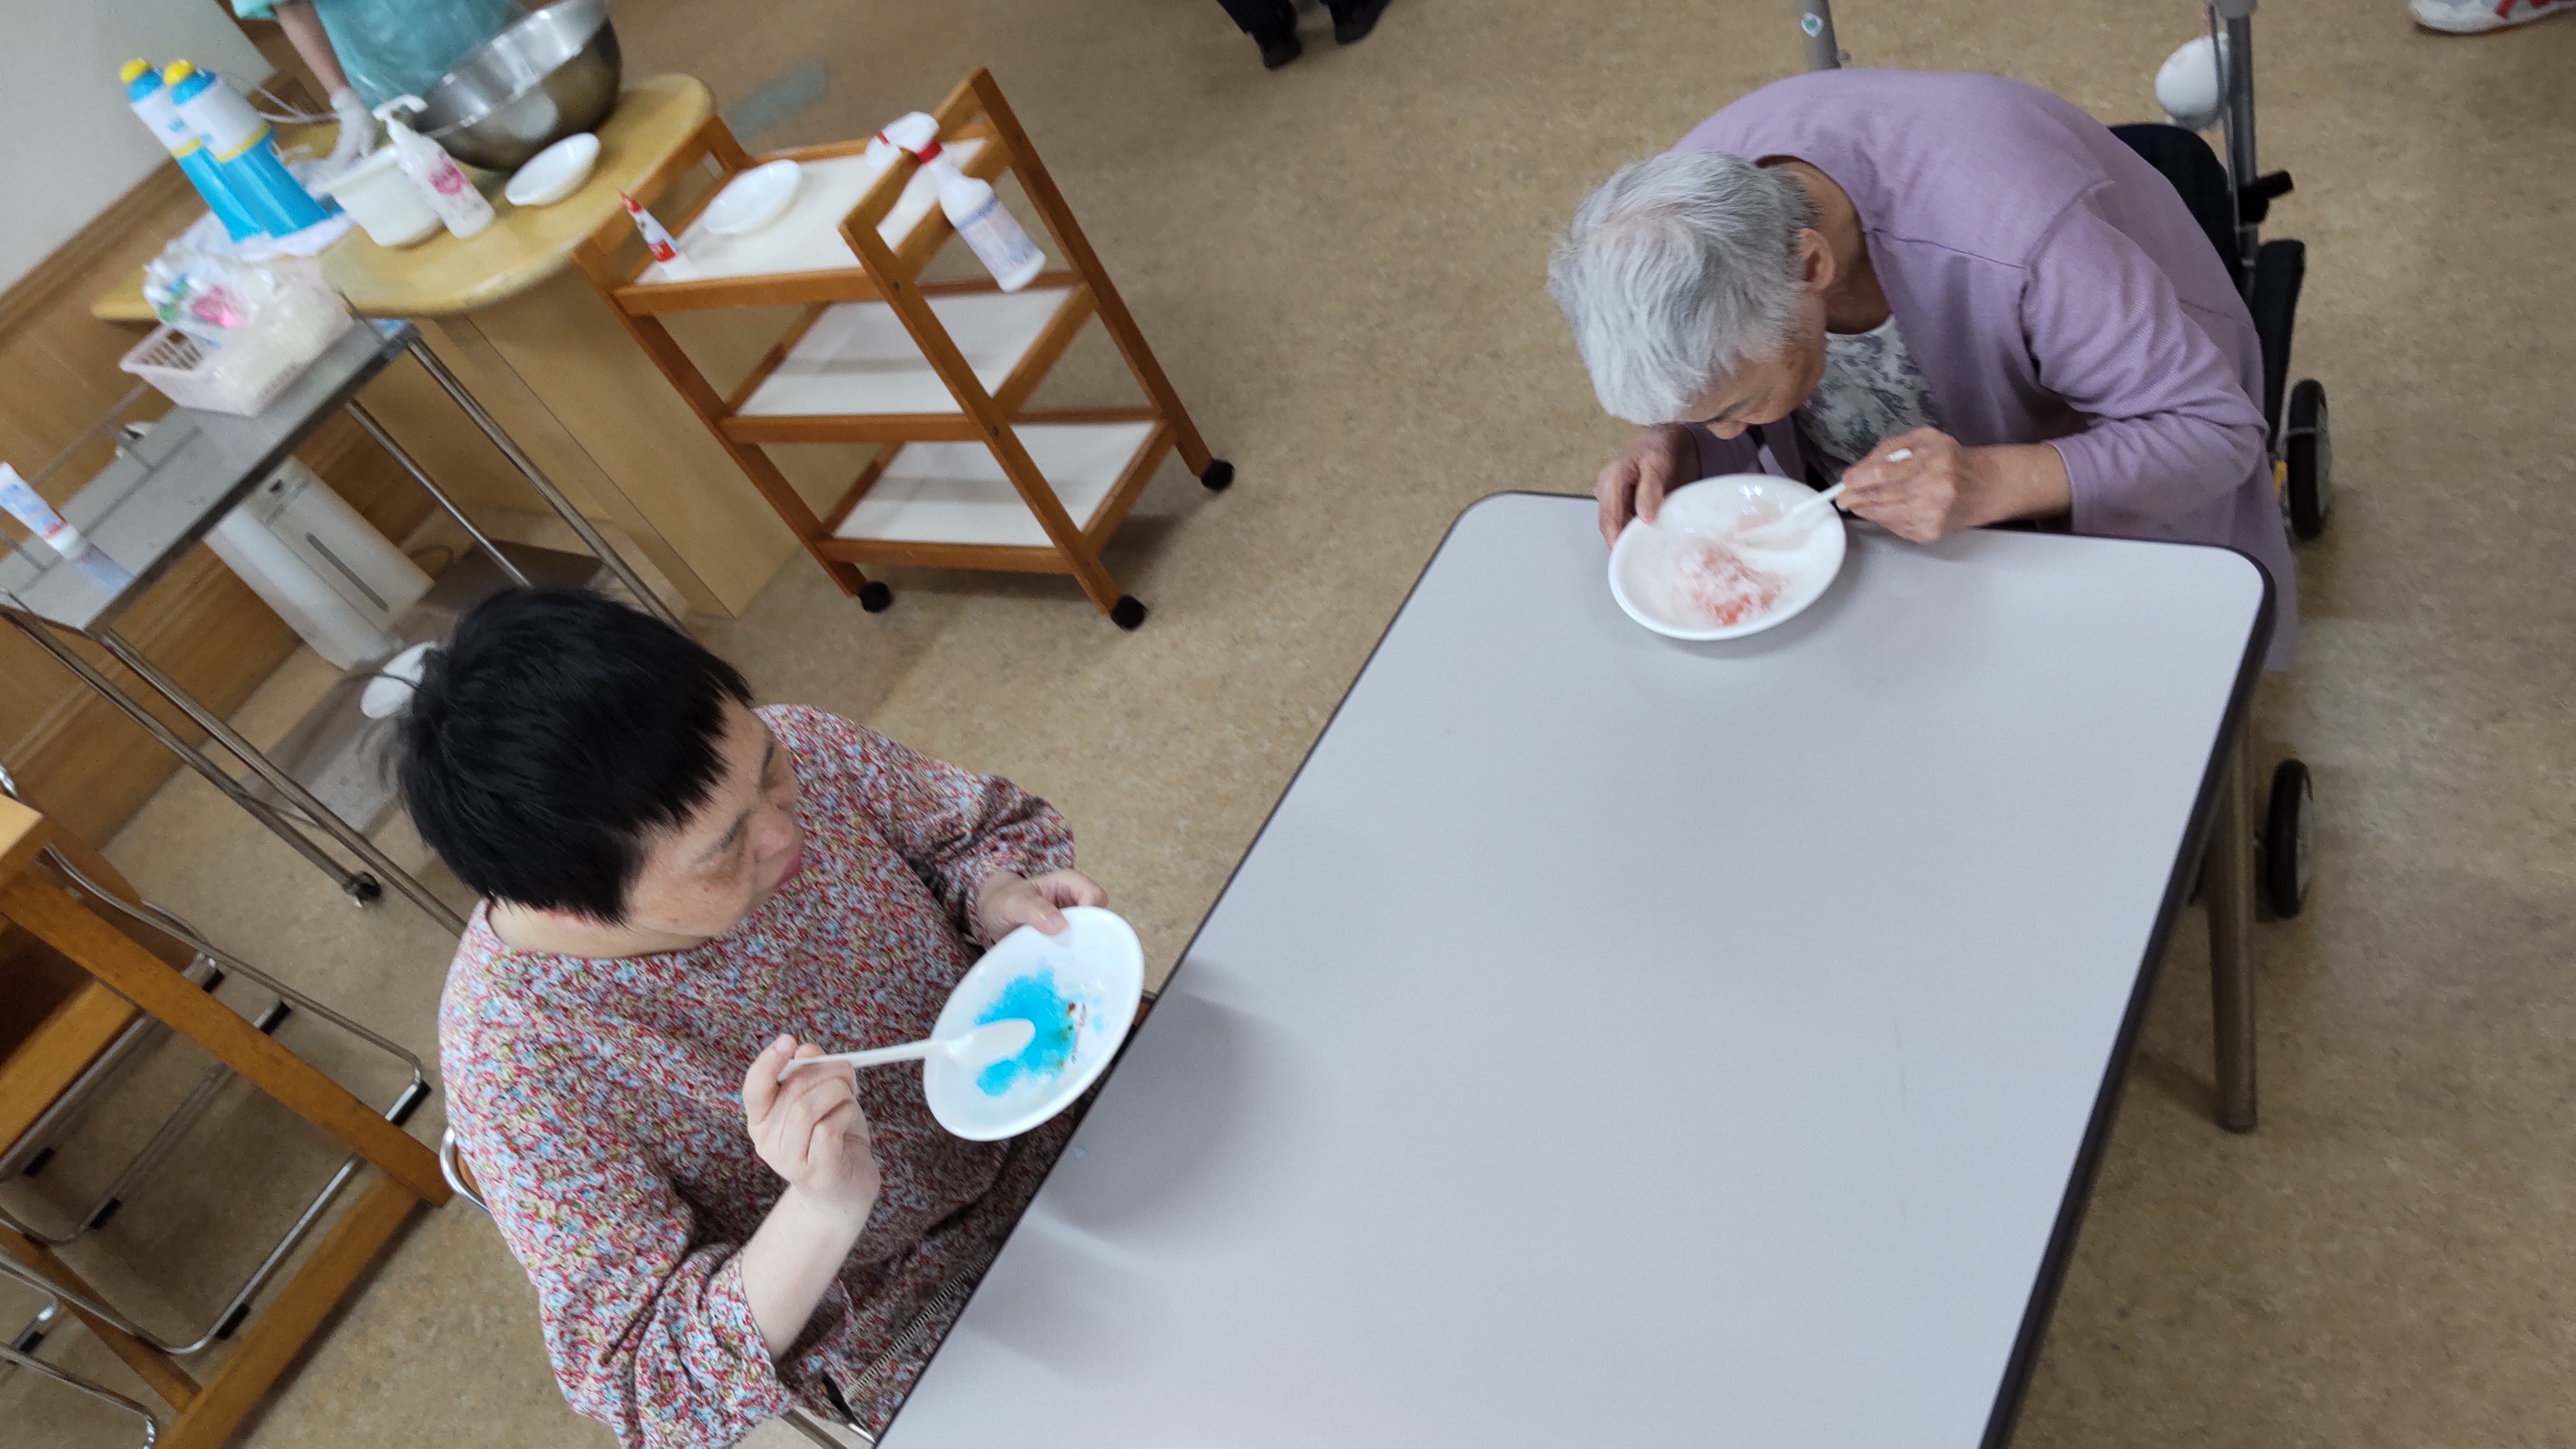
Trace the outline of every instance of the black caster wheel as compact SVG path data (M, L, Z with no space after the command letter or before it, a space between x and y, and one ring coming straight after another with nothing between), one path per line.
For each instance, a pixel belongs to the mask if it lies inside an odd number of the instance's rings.
M383 886L372 874L360 873L345 883L343 888L354 904L362 908L373 906L383 899Z
M1109 617L1118 628L1133 632L1145 620L1148 610L1143 604L1132 596L1122 596L1112 607Z
M1210 492L1220 492L1230 487L1234 480L1234 467L1228 460L1214 459L1200 475L1200 480Z
M2261 882L2269 906L2276 918L2295 918L2303 909L2312 879L2312 838L2313 788L2308 768L2298 759L2282 760L2273 774L2263 839Z
M2332 503L2331 480L2332 456L2325 392L2315 379L2302 379L2294 386L2287 403L2284 461L2285 474L2284 493L2293 535L2302 540L2314 539L2323 532Z
M861 606L867 613L881 613L890 607L895 600L890 586L880 580L871 580L863 585L858 595Z

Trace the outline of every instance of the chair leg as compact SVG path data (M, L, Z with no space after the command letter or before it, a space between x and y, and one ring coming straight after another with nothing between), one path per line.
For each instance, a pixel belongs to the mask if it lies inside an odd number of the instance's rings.
M90 1397L135 1415L143 1421L143 1444L148 1448L157 1441L162 1428L157 1417L141 1404L91 1381L47 1363L12 1346L0 1343L0 1363L22 1368Z
M128 1329L133 1327L96 1298L89 1284L51 1252L11 1232L0 1231L0 1277L59 1303L107 1346L157 1395L177 1410L186 1410L199 1396L202 1387L166 1353Z
M6 1340L7 1346L23 1354L33 1354L66 1313L65 1307L59 1298L45 1293L43 1305L19 1331ZM4 1380L15 1366L14 1362L0 1361L0 1380Z

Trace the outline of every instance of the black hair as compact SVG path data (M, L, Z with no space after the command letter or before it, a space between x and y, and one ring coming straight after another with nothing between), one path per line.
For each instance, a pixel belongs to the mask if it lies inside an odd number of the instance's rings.
M400 728L399 780L405 803L422 838L466 885L495 902L572 912L606 924L620 924L652 831L680 826L707 802L720 776L725 701L752 703L742 674L678 628L586 591L506 590L470 611L445 646L430 653Z

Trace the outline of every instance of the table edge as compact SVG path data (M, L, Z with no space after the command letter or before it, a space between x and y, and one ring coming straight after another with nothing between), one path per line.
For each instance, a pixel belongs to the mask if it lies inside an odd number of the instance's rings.
M2251 555L2224 545L2155 540L2126 540L2150 545L2206 549L2235 555L2251 566L2262 588L2247 642L2176 857L2069 1179L1981 1442L1982 1449L2007 1449L2015 1431L2102 1162L2173 932L2189 900L2195 872L2217 813L2219 794L2250 721L2252 697L2277 624L2279 589L2269 570Z

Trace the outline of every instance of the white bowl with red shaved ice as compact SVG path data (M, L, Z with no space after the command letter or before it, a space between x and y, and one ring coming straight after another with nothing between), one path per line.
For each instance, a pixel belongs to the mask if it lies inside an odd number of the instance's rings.
M1783 531L1786 537L1739 544L1737 534L1777 520L1816 492L1800 483L1769 475L1747 474L1706 478L1667 495L1653 524L1632 519L1611 550L1608 573L1613 598L1630 617L1656 633L1683 640L1722 640L1753 634L1787 621L1821 597L1839 571L1846 549L1845 525L1837 511L1821 509Z

